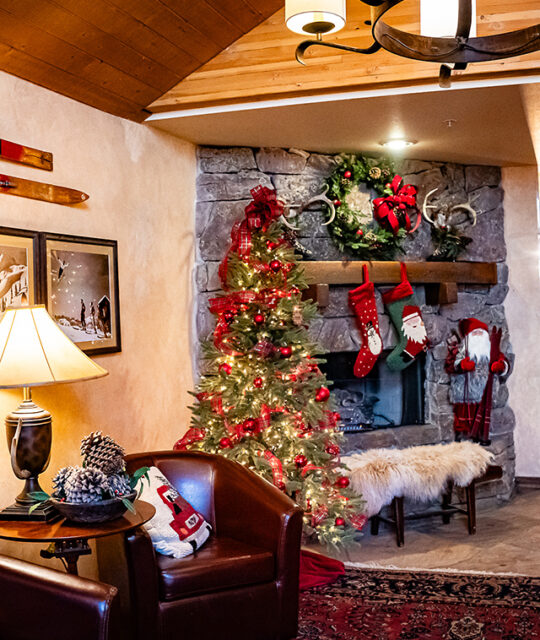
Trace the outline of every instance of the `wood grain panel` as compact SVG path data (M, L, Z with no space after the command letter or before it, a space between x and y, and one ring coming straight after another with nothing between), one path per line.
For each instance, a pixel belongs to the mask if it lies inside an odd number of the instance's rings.
M377 284L396 284L400 282L400 263L395 261L375 261L371 262L359 261L310 261L302 263L308 285L320 283L337 285L348 284L357 284L363 282L362 268L364 264L368 267L370 280ZM497 284L497 263L465 262L427 262L406 262L409 281L414 284L459 283L468 284Z
M437 82L439 64L419 62L396 56L383 51L370 56L337 52L320 48L307 51L307 67L300 66L294 58L294 50L303 37L292 33L285 27L283 8L181 82L173 89L148 107L154 112L211 105L340 91ZM477 0L478 36L517 29L540 22L540 5L538 0ZM371 42L370 27L364 23L370 16L369 7L356 0L347 2L347 27L327 38L341 44L363 47ZM540 69L540 54L536 53L497 62L472 65L462 74L464 78L535 73ZM392 11L388 20L392 25L408 31L419 31L419 0L410 0L399 5Z
M145 107L248 31L274 13L282 4L281 0L196 0L0 0L0 69L110 113L141 121L147 113Z

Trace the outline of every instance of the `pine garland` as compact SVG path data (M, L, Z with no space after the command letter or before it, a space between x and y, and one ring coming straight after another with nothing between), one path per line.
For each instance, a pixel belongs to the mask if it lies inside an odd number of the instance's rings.
M400 252L404 252L401 245L406 233L402 228L395 234L377 224L373 217L371 206L369 211L362 211L355 207L353 196L359 185L364 185L381 197L394 195L390 185L396 173L394 164L387 158L371 158L361 155L344 155L336 168L326 181L328 188L328 197L333 200L336 211L335 219L329 226L330 235L341 252L348 252L363 260L391 260Z

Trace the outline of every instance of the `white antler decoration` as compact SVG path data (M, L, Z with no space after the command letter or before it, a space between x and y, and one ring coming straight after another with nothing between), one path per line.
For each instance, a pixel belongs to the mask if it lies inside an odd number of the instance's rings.
M331 224L335 218L336 213L334 203L326 196L329 186L327 185L322 193L313 197L306 202L301 204L287 205L287 211L281 217L281 221L288 227L296 231L300 228L292 225L288 222L287 218L294 216L297 216L304 211L307 207L316 202L322 201L330 208L331 214L330 219L326 222L321 224L324 226Z
M477 213L472 207L469 202L458 204L448 208L448 205L442 205L439 207L436 205L427 205L429 198L439 189L435 188L428 192L424 199L422 210L423 216L427 222L438 228L450 226L452 213L462 210L468 213L470 217L472 227L476 226L477 218ZM430 216L428 210L431 209L439 209L439 208L443 209L434 218Z

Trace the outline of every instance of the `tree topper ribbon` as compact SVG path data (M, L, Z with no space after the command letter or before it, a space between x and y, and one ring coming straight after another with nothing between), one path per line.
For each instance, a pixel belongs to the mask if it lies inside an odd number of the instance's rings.
M245 209L245 218L234 225L231 234L231 246L220 266L218 271L224 290L228 289L227 282L228 261L231 253L236 253L241 258L249 258L252 244L251 237L252 231L265 230L269 224L281 216L284 210L284 203L277 199L275 190L260 185L250 191L253 199Z
M373 201L374 209L374 216L378 223L383 227L389 228L396 236L401 225L399 217L402 217L404 221L404 227L408 233L414 232L419 226L421 219L416 203L417 188L412 185L402 185L402 180L401 176L397 175L393 178L390 187L394 195L377 198ZM407 208L415 209L417 216L416 222L413 229ZM396 209L398 209L399 218L396 213Z

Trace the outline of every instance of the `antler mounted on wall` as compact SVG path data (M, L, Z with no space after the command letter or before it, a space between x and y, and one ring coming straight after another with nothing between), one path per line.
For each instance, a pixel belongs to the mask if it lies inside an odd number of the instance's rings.
M322 202L329 207L331 214L329 220L321 224L324 226L331 224L335 218L336 213L334 203L326 196L329 186L327 185L322 193L313 197L304 203L298 204L286 205L286 210L280 219L286 226L295 231L299 231L299 227L294 226L288 222L288 218L297 217L312 204L316 202Z
M452 221L454 214L461 210L469 214L472 228L476 225L477 219L477 214L469 202L459 204L451 206L447 203L443 203L439 206L435 205L427 205L429 199L439 188L434 188L426 194L422 208L423 215L427 222L439 229L443 229L461 224ZM428 210L438 210L434 218L428 214Z

